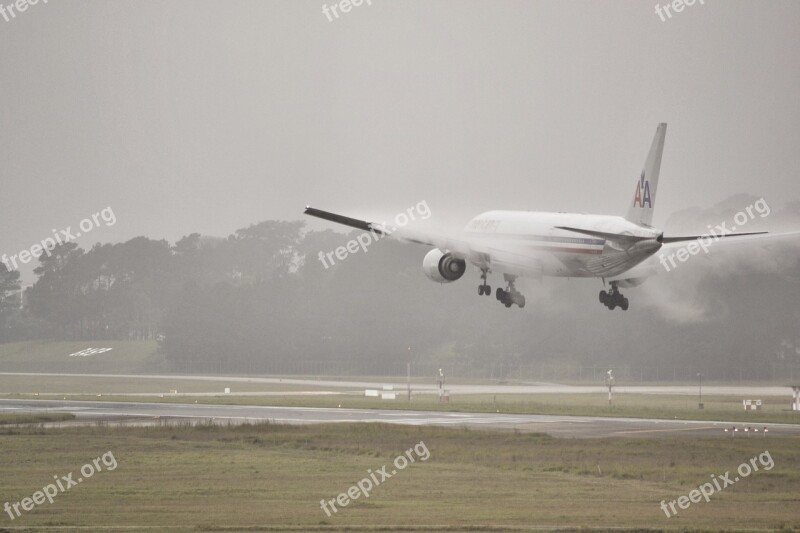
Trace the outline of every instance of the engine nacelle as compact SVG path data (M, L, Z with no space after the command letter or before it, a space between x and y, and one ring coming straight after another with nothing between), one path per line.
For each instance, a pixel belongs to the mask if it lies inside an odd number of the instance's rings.
M466 264L465 260L456 258L449 252L444 252L437 248L427 253L423 260L423 271L427 277L436 282L443 283L447 283L458 280L466 272Z

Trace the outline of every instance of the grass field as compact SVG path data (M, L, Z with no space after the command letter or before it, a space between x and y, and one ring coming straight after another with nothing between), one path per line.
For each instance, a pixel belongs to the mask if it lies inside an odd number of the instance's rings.
M106 394L148 394L154 396L175 389L183 393L222 393L226 384L235 390L253 393L266 392L291 392L300 391L331 390L331 387L319 387L312 385L304 385L261 383L229 383L196 379L178 379L174 380L153 378L140 378L105 376L79 376L57 375L46 376L16 375L0 375L0 394L38 393L45 394L62 393L71 394L81 393Z
M165 372L168 366L164 354L159 353L157 341L27 341L0 344L0 372L36 372L129 374ZM572 372L543 373L539 372L528 373L525 377L499 377L488 379L448 376L447 385L461 384L510 385L529 384L540 381L561 383L567 385L601 385L605 371L593 366L596 370L586 374L584 379L575 379ZM787 386L798 380L791 375L780 376L773 380L760 381L731 379L722 383L704 378L703 385L774 386ZM632 375L629 379L617 376L617 385L644 386L680 385L693 387L697 385L696 381L665 380L661 381L643 381ZM406 383L406 376L326 376L327 380L346 380L397 383ZM71 357L69 355L90 348L111 348L110 351L85 357ZM412 383L434 384L434 375L412 377ZM322 376L298 375L283 375L284 378L312 379ZM665 378L670 375L665 370Z
M70 413L31 413L29 414L0 414L0 425L36 424L51 422L61 422L76 419L75 415Z
M119 467L98 474L13 520L0 510L0 531L52 530L141 531L505 531L559 528L589 529L624 528L659 530L800 529L800 439L770 437L755 439L706 438L628 439L557 439L542 435L460 429L369 424L313 426L249 425L233 427L197 426L42 428L40 422L68 420L72 415L57 412L40 415L1 415L0 425L0 504L18 502L72 471L76 479L82 466L111 451ZM461 411L739 421L753 424L800 423L798 414L787 410L790 398L764 397L764 411L744 412L740 397L703 395L704 409L699 411L695 395L617 394L610 409L605 394L454 395L447 404L430 394L415 394L412 400L378 400L346 387L240 382L231 385L242 396L221 394L219 381L77 376L0 376L2 397L56 399L266 405L308 407ZM320 509L320 499L332 500L372 472L423 440L431 459L417 462L373 489L369 499L360 498L329 517ZM667 519L659 502L676 500L715 476L729 472L768 449L776 467L757 473ZM338 394L298 396L299 391L314 393L332 389Z
M333 530L428 531L448 527L450 531L521 530L537 527L607 528L618 527L682 530L712 530L800 528L800 448L798 439L772 438L765 440L700 439L562 440L540 435L370 424L317 426L262 425L233 427L203 426L198 427L25 429L0 427L1 502L17 502L61 476L78 472L84 464L111 451L118 467L102 471L14 520L0 514L0 527L37 531L44 527L126 531L147 530ZM661 500L675 500L715 476L729 472L768 449L775 468L759 471L668 519L660 507ZM373 471L391 463L398 455L422 441L431 458L414 463L372 489L369 499L359 498L329 517L320 509L320 499L333 499Z
M6 372L77 372L81 373L100 372L109 372L124 373L141 372L164 358L157 354L157 343L153 341L71 341L56 342L46 341L21 342L0 344L0 367ZM82 351L88 348L111 348L111 350L98 355L83 357L69 355Z

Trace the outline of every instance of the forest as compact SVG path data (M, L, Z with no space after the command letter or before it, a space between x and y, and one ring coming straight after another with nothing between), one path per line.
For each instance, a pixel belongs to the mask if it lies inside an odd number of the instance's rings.
M426 247L383 239L327 268L318 260L318 252L336 249L361 232L311 231L304 222L267 220L238 230L224 238L191 233L173 244L141 236L117 244L96 244L86 251L70 241L39 257L35 283L21 291L19 273L0 264L0 343L30 340L157 340L164 364L157 370L203 372L275 372L321 374L404 375L408 362L424 373L443 366L458 374L496 377L537 376L537 364L582 367L625 365L639 369L641 379L689 376L701 371L721 379L774 379L790 372L800 378L800 252L796 240L723 256L721 263L701 257L625 292L632 299L630 312L608 312L596 299L602 284L597 280L523 280L520 285L530 301L526 309L508 309L478 294L479 272L471 267L460 281L442 285L431 282L420 269ZM712 220L726 220L744 200L740 195L707 210L688 209L672 216L668 226L688 231ZM769 223L800 228L800 205L791 204L772 214ZM500 276L490 276L490 284L501 285Z

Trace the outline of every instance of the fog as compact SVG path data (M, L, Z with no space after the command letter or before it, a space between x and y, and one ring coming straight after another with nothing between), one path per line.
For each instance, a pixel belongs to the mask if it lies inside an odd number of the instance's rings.
M42 2L0 25L2 104L0 111L0 225L0 253L18 257L19 276L5 273L2 340L160 339L159 353L143 370L260 372L320 369L331 361L336 373L401 372L410 361L423 373L441 364L483 375L504 364L526 378L525 365L629 365L649 372L659 365L689 374L699 367L723 376L727 368L770 379L799 360L786 358L785 346L798 346L798 248L792 239L695 256L626 293L633 303L628 313L608 313L598 302L599 280L520 280L530 305L520 311L476 295L477 270L451 285L433 285L420 271L426 247L383 240L327 269L316 258L357 235L301 214L306 205L380 222L424 201L432 215L415 227L451 234L482 210L511 209L624 214L657 122L669 122L654 223L669 235L702 234L760 200L771 207L768 215L755 214L742 231L784 232L800 230L800 187L795 160L800 139L798 2L705 2L662 22L649 4L631 0L584 2L374 1L331 21L315 2L226 2L174 0L167 2ZM22 261L20 255L44 239L82 229L55 259ZM25 310L13 303L16 284L27 287Z

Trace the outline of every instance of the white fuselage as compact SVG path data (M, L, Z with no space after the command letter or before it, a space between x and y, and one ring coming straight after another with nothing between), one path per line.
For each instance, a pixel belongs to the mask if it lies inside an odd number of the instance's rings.
M512 275L574 277L589 277L616 276L630 269L654 253L661 245L655 242L659 234L655 229L635 224L619 216L540 212L510 211L491 211L480 214L470 221L464 230L468 240L479 250L486 250L485 254L477 253L469 260L477 266ZM648 246L637 246L624 249L603 238L558 228L567 227L597 232L648 238Z

